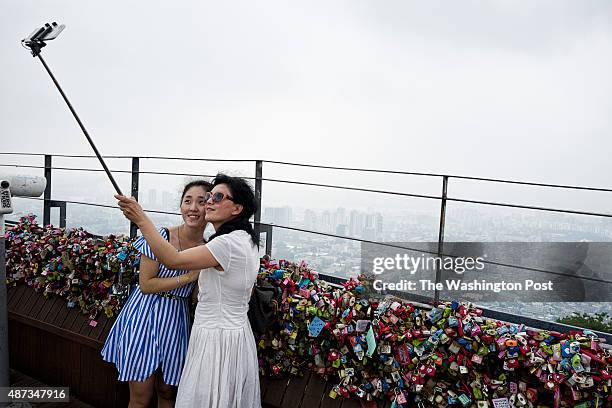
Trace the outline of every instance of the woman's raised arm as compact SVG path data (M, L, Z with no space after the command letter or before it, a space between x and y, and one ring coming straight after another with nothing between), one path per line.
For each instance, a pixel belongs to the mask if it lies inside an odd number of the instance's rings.
M123 212L124 216L137 225L152 251L155 255L157 260L171 269L196 270L219 266L219 264L210 251L206 246L199 246L179 252L167 241L161 235L140 205L134 198L119 195L115 195L119 206Z

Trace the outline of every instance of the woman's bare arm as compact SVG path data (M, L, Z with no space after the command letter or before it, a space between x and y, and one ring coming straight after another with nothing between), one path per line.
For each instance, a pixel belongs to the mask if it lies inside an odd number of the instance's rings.
M179 252L161 235L152 222L135 199L119 195L114 195L119 201L119 206L126 217L137 225L152 251L160 262L172 269L197 270L219 266L219 264L210 251L204 246L199 246Z
M179 252L167 241L161 235L149 219L140 228L141 232L158 261L172 269L199 270L218 266L219 264L210 251L206 246L198 246Z
M200 270L189 271L189 272L178 276L163 278L158 277L159 262L156 261L144 255L141 255L139 279L139 284L141 292L146 294L151 293L156 293L169 291L183 286L197 280Z

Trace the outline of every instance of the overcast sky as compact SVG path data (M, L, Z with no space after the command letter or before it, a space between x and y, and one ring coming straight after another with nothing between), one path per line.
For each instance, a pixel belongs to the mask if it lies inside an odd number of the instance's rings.
M249 158L517 179L544 182L610 187L612 140L612 1L355 1L164 1L116 1L94 2L18 0L0 5L0 58L1 76L0 117L1 151L18 151L90 154L89 146L40 63L19 46L19 40L46 21L58 21L68 28L42 52L103 154L162 155L186 157ZM456 182L448 193L488 199L610 212L610 195L544 193L523 188L493 191L467 184L460 191ZM439 194L440 181L294 170L279 166L266 166L264 176ZM347 200L382 207L380 198L269 184L268 204L347 205ZM165 165L147 162L148 169L184 170L175 162ZM228 164L213 164L196 171L236 170ZM16 161L0 155L0 162ZM99 180L112 193L109 182Z

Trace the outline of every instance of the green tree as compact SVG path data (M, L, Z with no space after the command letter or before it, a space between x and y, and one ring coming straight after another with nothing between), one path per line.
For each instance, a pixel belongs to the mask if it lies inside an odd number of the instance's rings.
M584 328L608 333L612 333L612 319L605 311L592 315L585 313L573 313L562 318L557 319L557 322Z

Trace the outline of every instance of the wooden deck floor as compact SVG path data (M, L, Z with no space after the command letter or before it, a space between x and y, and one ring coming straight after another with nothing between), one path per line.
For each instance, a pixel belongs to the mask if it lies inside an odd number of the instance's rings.
M42 408L96 408L87 404L86 404L71 396L70 398L70 402L66 403L53 402L41 403L14 403L8 407L21 408L27 408L31 407ZM17 371L11 369L10 378L11 386L34 387L42 387L46 385Z

